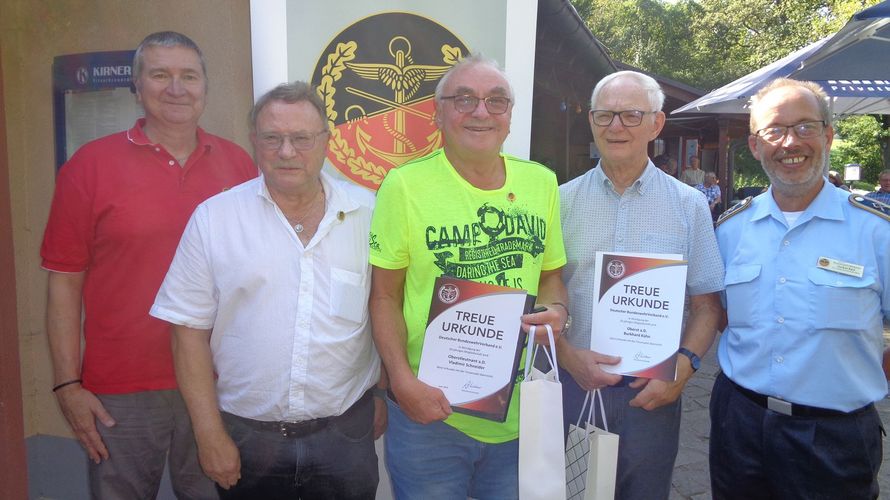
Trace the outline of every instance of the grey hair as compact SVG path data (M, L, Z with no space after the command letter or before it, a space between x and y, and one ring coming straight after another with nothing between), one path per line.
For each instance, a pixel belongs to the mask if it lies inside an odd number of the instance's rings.
M199 59L206 86L207 78L206 64L202 52L196 43L186 35L172 31L163 31L153 33L145 37L135 51L133 62L133 68L131 79L135 85L138 81L144 65L143 53L146 48L153 47L183 47L195 51Z
M463 68L479 65L483 65L491 68L498 72L504 79L507 83L508 91L510 99L514 98L513 88L506 73L496 60L489 58L481 53L471 53L461 59L445 73L439 81L435 89L435 101L441 101L445 87L452 76Z
M596 109L596 102L600 94L605 87L616 80L626 78L632 80L646 92L651 107L651 111L657 112L662 110L665 98L665 96L658 82L653 78L645 74L633 71L620 71L608 75L600 80L595 87L592 93L590 103L591 109Z
M832 118L827 95L821 86L815 82L798 80L787 78L777 78L761 89L751 98L750 111L749 128L751 133L756 132L755 127L753 110L765 96L774 90L787 87L802 89L810 92L816 99L818 103L820 117L826 125L832 125Z
M325 130L329 130L329 122L326 117L324 102L318 94L317 89L308 83L301 81L295 81L293 82L280 84L264 94L258 99L249 114L250 128L251 132L256 132L257 118L260 113L266 106L272 102L279 101L289 104L293 104L299 102L307 102L315 108L324 124Z

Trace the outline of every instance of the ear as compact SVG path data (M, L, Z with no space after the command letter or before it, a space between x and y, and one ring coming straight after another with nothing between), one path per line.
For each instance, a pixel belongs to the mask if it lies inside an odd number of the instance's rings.
M759 152L757 146L757 136L753 134L748 134L748 145L753 157L759 161L761 160Z
M659 111L655 113L654 120L654 129L649 141L651 141L657 138L664 126L666 121L666 116L663 111Z
M830 151L833 140L834 135L834 131L832 125L828 124L825 128L824 132L826 137L826 151Z

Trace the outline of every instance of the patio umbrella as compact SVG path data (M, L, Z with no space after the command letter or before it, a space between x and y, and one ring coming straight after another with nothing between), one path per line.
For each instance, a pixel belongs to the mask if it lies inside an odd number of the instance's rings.
M838 32L802 48L777 61L713 91L671 113L748 113L748 100L760 89L776 78L787 77L803 80L810 80L820 84L831 98L832 109L837 118L858 114L890 114L890 0L888 0L859 12Z

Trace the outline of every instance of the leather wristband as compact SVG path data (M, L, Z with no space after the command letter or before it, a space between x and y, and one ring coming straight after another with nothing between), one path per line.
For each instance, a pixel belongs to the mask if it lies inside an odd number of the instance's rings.
M61 383L57 385L52 388L52 392L56 392L60 389L67 386L75 384L82 383L82 379L77 379L71 380Z

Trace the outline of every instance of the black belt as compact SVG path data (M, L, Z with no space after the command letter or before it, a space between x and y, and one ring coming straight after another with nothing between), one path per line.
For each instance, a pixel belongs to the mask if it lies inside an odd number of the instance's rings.
M873 407L873 402L850 412L845 412L838 410L815 407L788 402L778 398L757 393L739 385L721 373L720 376L724 377L738 392L753 402L764 408L772 410L785 415L804 417L837 417L854 415L867 410Z
M331 423L343 418L347 418L372 397L372 392L369 390L355 403L341 415L326 417L298 422L274 421L261 421L247 418L224 412L223 413L256 430L262 431L279 433L286 438L300 438L308 436L325 428Z

